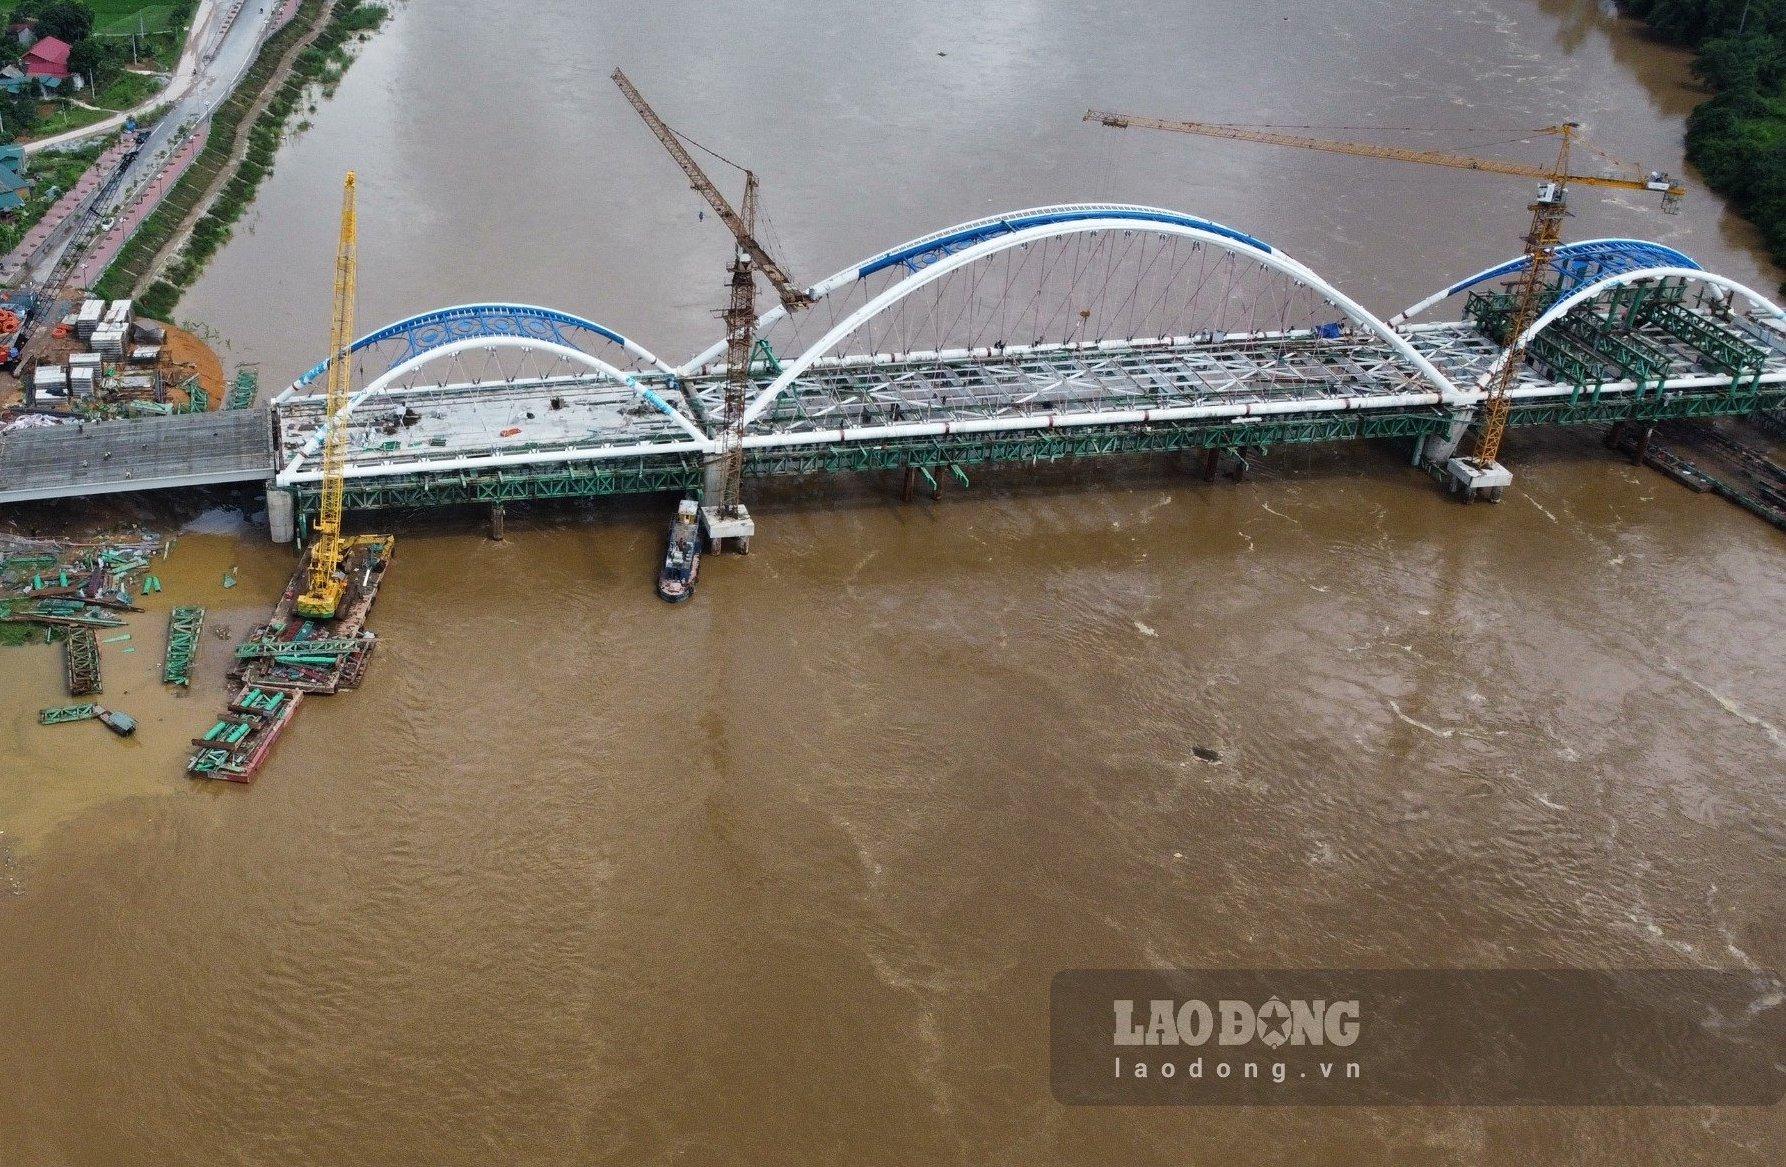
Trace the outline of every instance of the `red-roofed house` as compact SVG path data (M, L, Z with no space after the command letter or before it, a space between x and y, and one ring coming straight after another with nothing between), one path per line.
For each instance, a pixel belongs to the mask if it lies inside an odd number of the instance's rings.
M20 59L27 76L49 79L64 80L70 78L69 61L71 45L55 37L44 37L33 45Z

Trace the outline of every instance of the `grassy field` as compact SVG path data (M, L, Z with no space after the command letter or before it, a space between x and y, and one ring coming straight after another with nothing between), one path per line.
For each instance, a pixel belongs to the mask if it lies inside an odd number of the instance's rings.
M188 5L184 22L176 26L171 21L178 6L165 0L153 3L144 3L139 0L88 0L95 14L94 34L127 34L142 30L147 34L139 49L165 70L173 68L184 46L191 14L196 5Z
M137 30L141 18L143 28L149 32L165 31L169 26L169 19L176 6L168 2L144 3L139 0L87 0L94 13L94 31L105 33L119 33Z

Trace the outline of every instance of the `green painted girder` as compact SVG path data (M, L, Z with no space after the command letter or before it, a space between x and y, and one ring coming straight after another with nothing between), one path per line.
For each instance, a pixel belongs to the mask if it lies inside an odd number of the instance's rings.
M1175 452L1190 449L1251 447L1322 442L1358 438L1410 437L1445 432L1453 419L1435 408L1398 411L1362 411L1279 418L1243 425L1220 422L1161 423L1146 427L1100 427L1021 431L1005 434L947 435L879 442L857 442L752 452L745 463L745 474L752 477L829 472L851 473L961 464L1052 462L1068 458Z
M895 440L835 443L748 452L744 473L753 478L820 473L854 473L995 463L1032 464L1066 459L1383 438L1406 438L1445 433L1455 420L1450 412L1430 407L1276 416L1237 424L1225 418L1124 427L1075 427L992 434L954 434ZM349 481L345 501L350 509L424 508L482 503L649 493L699 494L703 476L699 457L681 454L628 460L623 464L507 469L500 473L465 473ZM1510 419L1512 425L1567 425L1739 415L1786 408L1786 384L1606 398L1587 394L1539 402L1515 401ZM318 505L314 490L300 492L300 516L305 522Z
M1560 335L1618 368L1637 384L1640 395L1656 384L1666 379L1674 364L1673 356L1647 338L1592 312L1571 312L1549 326Z
M515 468L496 473L461 473L405 476L400 478L348 480L343 503L349 509L367 510L438 507L458 505L681 491L698 488L703 474L698 459L676 455L654 460L629 460L620 465L542 466L537 470ZM314 489L303 489L298 497L302 513L307 515L317 510L318 498Z
M1535 337L1528 350L1529 355L1579 391L1591 389L1598 390L1608 378L1609 368L1592 354L1586 352L1564 337L1545 331Z
M43 725L67 724L98 718L98 706L90 704L40 709L38 722Z
M1678 278L1671 277L1657 282L1616 285L1595 297L1592 302L1594 309L1606 318L1613 328L1623 331L1630 331L1641 326L1645 313L1657 305L1682 303L1686 294L1686 283Z
M190 669L196 657L206 609L195 606L180 606L171 611L169 621L168 640L164 659L163 682L186 687L190 681Z
M1471 291L1466 298L1464 318L1476 324L1477 328L1503 346L1508 343L1508 334L1515 305L1515 294L1507 291ZM1538 298L1537 311L1541 313L1549 308L1559 297L1554 285L1541 290Z
M1768 359L1768 353L1733 330L1724 328L1676 303L1657 303L1647 308L1644 318L1657 324L1667 332L1699 353L1706 364L1739 380L1747 375L1760 375Z
M370 642L359 638L334 638L303 641L259 641L241 644L235 648L235 656L239 659L253 659L298 654L311 655L344 656L365 648Z
M258 392L258 371L248 368L238 369L225 401L224 410L237 410L249 408L253 405Z
M1566 400L1537 402L1515 401L1510 411L1509 425L1565 425L1604 424L1624 420L1653 421L1747 415L1761 410L1776 409L1786 406L1786 386L1774 384L1755 388L1745 387L1740 390L1652 395L1639 399L1623 396L1598 400L1580 399L1572 403Z

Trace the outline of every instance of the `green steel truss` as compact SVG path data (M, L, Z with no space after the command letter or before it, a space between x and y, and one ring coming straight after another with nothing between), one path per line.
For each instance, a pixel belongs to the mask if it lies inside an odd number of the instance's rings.
M854 442L754 451L747 457L745 474L757 477L819 473L855 473L925 467L1000 463L1033 464L1079 458L1323 442L1359 438L1412 437L1443 432L1451 421L1441 410L1429 409L1354 411L1303 416L1279 416L1236 425L1229 421L1201 421L1126 427L1085 427L941 436L881 442Z
M348 509L369 510L440 507L471 504L517 502L535 499L569 499L616 495L699 491L703 479L699 457L675 455L588 463L509 468L502 470L347 480L343 503ZM314 511L318 500L315 489L304 488L299 499L306 514Z
M190 672L199 647L199 641L205 617L205 609L197 606L181 606L173 609L169 616L168 637L164 659L163 682L185 687L190 684Z
M1697 351L1708 366L1729 375L1737 382L1761 376L1768 358L1767 352L1740 334L1676 303L1658 302L1645 311L1644 318L1657 324L1678 340Z
M1655 394L1641 398L1626 396L1598 399L1580 394L1575 400L1514 401L1509 420L1511 425L1564 425L1605 424L1623 420L1656 421L1748 415L1758 410L1775 410L1786 406L1786 384L1779 383L1729 390Z
M749 451L744 473L755 478L822 473L858 473L965 465L1046 463L1067 459L1315 443L1357 439L1409 438L1446 433L1454 417L1435 406L1394 410L1362 410L1249 419L1214 419L1118 427L1075 427L861 442L841 442ZM345 505L361 511L657 493L700 494L703 471L698 456L680 454L569 466L514 467L492 472L349 479ZM1735 388L1603 398L1586 388L1570 397L1514 403L1509 423L1519 426L1605 424L1621 420L1654 421L1738 415L1786 408L1786 384L1750 384ZM305 489L299 498L306 520L317 506L315 491Z

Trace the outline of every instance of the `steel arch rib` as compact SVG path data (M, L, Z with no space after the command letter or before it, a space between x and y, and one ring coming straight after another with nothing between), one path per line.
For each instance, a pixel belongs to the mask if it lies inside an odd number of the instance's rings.
M926 234L889 249L842 270L806 290L816 299L822 299L831 293L896 264L904 264L915 271L929 262L987 238L1015 233L1031 226L1085 219L1123 219L1128 225L1144 227L1152 223L1169 222L1203 228L1269 254L1276 250L1267 242L1213 221L1167 209L1137 204L1074 203L1036 207L978 219ZM727 345L723 338L683 364L676 372L685 377L718 358ZM788 314L779 304L758 318L756 327L759 333Z
M1616 262L1618 271L1638 270L1645 267L1666 266L1703 270L1696 260L1683 252L1663 244L1634 238L1611 237L1567 243L1558 248L1553 264L1570 262L1587 263L1610 260ZM1522 255L1490 267L1433 294L1390 318L1389 323L1397 327L1443 301L1482 283L1516 273L1527 263Z
M809 367L859 327L910 294L953 271L1022 244L1065 235L1094 231L1136 229L1143 225L1133 218L1074 217L1055 217L1046 222L1009 233L998 233L934 261L882 292L840 322L790 364L749 404L741 423L748 426ZM1259 260L1262 264L1309 285L1333 303L1347 317L1376 335L1443 395L1456 393L1456 386L1399 333L1304 265L1262 242L1223 227L1224 234L1182 222L1153 219L1145 222L1145 230L1192 239Z
M364 400L386 392L395 381L417 369L463 352L504 348L513 348L552 353L568 361L579 364L616 382L630 387L675 421L701 450L711 449L714 444L694 423L639 383L637 378L600 359L571 346L536 338L503 335L470 337L426 350L400 363L351 396L343 408L323 422L277 476L278 485L289 485L304 478L299 469L303 459L316 453L329 426L344 423Z
M538 320L555 327L565 327L595 333L665 373L674 375L676 371L647 349L621 334L594 321L558 310L530 304L491 302L462 304L426 312L395 322L359 338L350 347L349 351L355 353L378 344L410 334L419 329L461 320L476 320L482 323L488 316ZM301 389L313 383L326 372L330 359L325 359L295 380L291 389ZM460 339L518 335L514 333L488 331L487 327L482 331ZM439 347L438 343L408 355L412 357Z
M1696 267L1659 266L1619 273L1585 284L1559 300L1535 320L1520 336L1514 345L1509 346L1478 380L1477 385L1486 387L1500 372L1515 351L1527 347L1537 335L1579 304L1612 288L1650 280L1676 277L1721 288L1744 297L1755 307L1770 315L1786 320L1786 311L1762 294L1734 280Z

